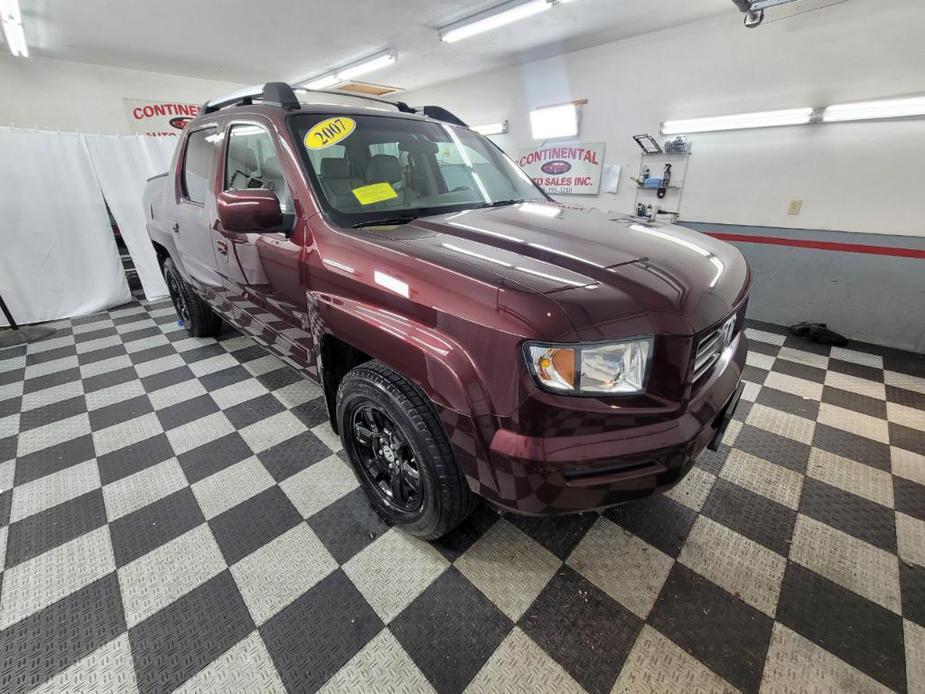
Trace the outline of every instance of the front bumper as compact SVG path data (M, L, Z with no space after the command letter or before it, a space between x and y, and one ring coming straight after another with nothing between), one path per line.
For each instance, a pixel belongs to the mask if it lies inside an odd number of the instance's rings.
M494 503L513 512L530 515L549 515L599 509L669 489L683 478L705 447L721 438L738 402L741 376L747 348L744 336L741 332L679 417L654 424L615 431L576 436L530 437L501 428L495 432L490 445L488 467L492 470L493 484L479 484L476 491Z

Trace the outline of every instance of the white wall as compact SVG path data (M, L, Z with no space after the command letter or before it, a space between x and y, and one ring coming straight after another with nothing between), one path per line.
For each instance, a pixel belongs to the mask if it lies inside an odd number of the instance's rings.
M633 210L634 188L628 177L639 171L638 149L630 136L646 132L656 135L662 120L837 103L925 92L925 44L920 31L925 22L925 4L919 0L849 0L842 4L746 30L733 6L726 16L451 82L404 95L411 104L435 103L446 107L471 124L510 120L511 133L494 138L510 155L531 144L528 117L530 108L586 97L580 141L607 141L605 163L623 163L625 168L618 195L576 196L573 201L626 212ZM925 236L925 199L922 182L925 165L925 119L903 121L795 127L690 136L695 145L681 211L685 220L735 224ZM805 200L800 216L787 216L790 200Z
M40 58L15 58L5 51L0 52L0 124L105 134L131 133L122 98L166 100L201 104L212 97L232 91L243 85L133 70Z

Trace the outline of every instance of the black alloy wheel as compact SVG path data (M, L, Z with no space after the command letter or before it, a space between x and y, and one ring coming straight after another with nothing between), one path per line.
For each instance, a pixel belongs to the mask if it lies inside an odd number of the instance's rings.
M407 437L389 416L373 402L366 400L355 404L350 435L361 463L361 471L384 504L401 513L412 514L420 511L423 501L421 471Z
M190 320L189 310L185 295L180 284L175 271L169 271L165 273L168 290L173 304L178 316L184 323L184 325L188 325Z

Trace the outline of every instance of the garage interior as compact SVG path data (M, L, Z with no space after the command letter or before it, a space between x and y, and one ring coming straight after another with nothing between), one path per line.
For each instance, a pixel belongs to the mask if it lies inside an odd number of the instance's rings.
M8 314L0 319L0 686L2 692L905 692L925 694L925 208L919 171L925 158L925 6L918 0L499 0L257 4L231 1L0 0L4 40L0 52L0 295ZM185 125L211 100L269 82L285 82L366 107L366 97L441 107L485 135L566 206L597 208L646 226L671 222L735 246L751 268L741 399L716 451L705 450L683 480L670 490L603 510L547 517L518 515L482 501L462 524L437 540L423 540L385 522L370 503L330 422L324 390L248 334L227 324L216 337L192 337L175 309L146 229L145 181L168 170ZM596 162L585 180L566 174L578 147ZM826 325L827 332L793 330L800 323Z

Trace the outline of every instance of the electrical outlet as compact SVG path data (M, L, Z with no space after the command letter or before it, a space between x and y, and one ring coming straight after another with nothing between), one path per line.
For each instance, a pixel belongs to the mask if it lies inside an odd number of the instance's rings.
M802 200L792 200L789 205L788 214L793 216L798 215L801 213L803 202Z

